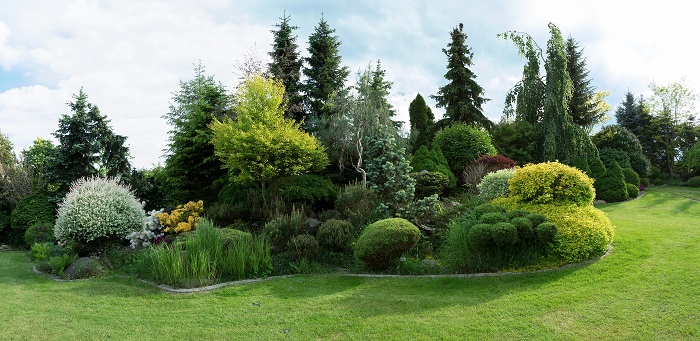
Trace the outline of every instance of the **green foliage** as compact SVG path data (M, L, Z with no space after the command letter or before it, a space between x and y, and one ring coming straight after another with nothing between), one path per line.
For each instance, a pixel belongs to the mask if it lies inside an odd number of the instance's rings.
M79 255L66 253L61 255L56 256L48 258L48 263L54 274L58 276L63 276L63 271L71 265L78 257Z
M303 73L306 79L303 85L303 89L306 96L304 98L307 113L313 116L320 117L329 117L333 112L333 107L331 104L332 97L340 92L344 89L344 84L349 72L348 67L341 67L341 56L338 49L341 43L337 36L332 36L336 29L331 29L326 21L322 17L320 22L308 39L308 49L309 57L305 58L306 64L309 66L303 68Z
M474 225L469 229L468 233L468 237L469 243L472 249L478 252L487 250L492 247L494 243L493 238L493 234L491 233L492 225L484 223L479 223Z
M497 222L492 225L491 230L492 237L495 244L499 247L508 247L513 245L518 242L518 231L516 227L512 224L508 222Z
M625 200L630 196L627 192L626 184L622 170L616 161L613 160L612 163L605 176L597 181L596 182L597 196L598 198L607 202L616 202Z
M600 158L598 158L589 164L591 169L592 178L598 180L605 176L607 172L607 168L606 167Z
M626 187L628 194L629 198L635 198L639 196L639 189L638 185L635 185L630 183L626 183Z
M11 214L11 227L24 230L37 223L46 223L53 224L56 219L56 207L45 193L41 192L36 192L19 201L19 202Z
M417 152L418 149L423 146L430 146L431 142L430 138L429 129L434 123L434 114L421 95L417 94L413 101L409 105L409 116L411 133L411 138L413 142L412 147L413 152ZM415 166L414 169L418 169Z
M540 61L542 58L542 52L530 35L519 32L511 31L497 35L500 37L512 41L518 49L519 54L523 56L528 60L524 67L522 80L513 87L506 96L506 101L504 111L504 117L505 121L516 121L509 124L519 125L525 123L532 127L541 121L542 117L542 111L545 95L545 85L540 74ZM537 161L536 159L526 162L521 162L521 160L499 150L503 154L515 159L520 163L524 164ZM533 145L537 139L524 141L529 141L530 145ZM515 110L512 109L514 102L516 106Z
M131 167L128 161L129 149L125 145L126 137L114 134L106 117L100 114L98 107L87 101L87 96L81 87L79 94L72 97L77 101L68 104L74 115L63 115L59 121L59 127L53 135L60 142L47 165L46 180L55 189L53 193L55 201L60 201L68 191L73 182L84 177L99 176L97 175L126 179L131 172Z
M289 257L294 260L299 261L303 259L309 260L313 260L318 252L319 246L319 242L311 235L307 234L303 234L292 237L287 244L287 252Z
M298 51L297 36L292 34L299 27L290 25L289 21L290 17L285 13L281 19L281 23L274 25L278 30L272 30L273 38L272 50L268 54L272 59L268 66L271 76L281 81L285 88L284 100L288 103L284 117L294 119L299 123L303 118L303 99L300 93L301 89L301 69L303 64Z
M631 168L622 168L623 175L626 183L631 184L632 184L638 187L640 185L641 181L640 176Z
M321 224L318 229L316 237L318 239L320 246L328 249L334 251L342 252L348 249L355 233L355 229L350 222L344 220L330 219Z
M378 221L366 227L355 243L355 255L366 264L373 269L384 269L394 260L412 248L420 240L420 232L418 228L407 220L400 218L391 218Z
M577 168L590 177L593 177L592 172L587 160L585 158L581 157L576 157L573 162L573 166Z
M413 170L417 172L424 171L441 173L446 176L448 180L448 187L453 189L456 185L456 177L449 168L448 163L444 156L439 146L435 145L432 150L428 150L426 146L421 146L411 159L410 164Z
M207 128L213 120L229 116L231 112L231 101L226 88L220 83L216 82L213 76L206 76L204 66L200 64L195 67L195 77L187 81L180 81L180 89L174 92L168 113L163 116L172 127L170 133L167 157L164 170L168 183L172 188L172 192L168 193L169 199L175 202L184 202L202 200L208 203L213 202L221 186L220 180L225 178L226 172L221 161L215 157L214 147L210 142L213 136L212 131Z
M377 193L380 202L377 209L383 218L396 217L406 217L410 216L415 193L415 181L410 175L412 168L404 157L405 149L397 144L396 137L391 133L390 127L377 122L368 141L366 160L367 176L371 188Z
M53 247L53 243L40 243L36 242L36 243L31 244L30 253L32 259L38 262L41 262L47 259L50 255Z
M533 222L529 219L524 216L518 217L511 217L511 212L525 212L525 215L529 214L529 212L522 210L515 210L509 212L508 216L511 224L516 228L519 239L524 240L528 240L533 238L535 232L533 228Z
M682 165L690 172L695 172L700 171L700 142L697 142L689 149L683 154L681 161Z
M131 186L137 198L144 202L144 210L148 211L157 210L162 208L175 206L179 199L173 194L177 191L173 187L163 166L158 165L150 169L145 169L133 170L130 179Z
M461 174L468 163L477 158L484 155L496 155L496 150L491 141L489 134L484 130L462 123L454 123L448 127L441 129L435 136L433 143L434 147L439 147L448 163L453 174Z
M490 129L493 124L483 113L482 104L488 100L483 97L484 90L475 80L476 76L469 68L472 64L473 53L466 44L467 35L463 31L463 27L461 23L450 32L451 41L443 51L448 59L447 72L444 76L449 83L438 90L438 94L431 96L436 102L436 107L444 107L446 111L445 115L453 122L462 122L479 125L480 127Z
M415 198L419 199L422 198L434 195L441 195L449 185L449 178L444 174L437 172L420 171L422 172L411 173L410 175L415 181Z
M56 242L54 235L53 228L53 223L37 223L30 226L26 231L24 235L24 239L25 243L29 246L33 245L37 243L50 243L52 244Z
M557 228L555 224L550 222L543 222L535 227L535 232L539 242L543 245L546 245L553 241L557 233Z
M218 230L222 239L225 248L229 247L233 247L241 243L252 243L253 237L251 233L236 229L228 228L222 228Z
M528 215L531 214L531 213L525 210L511 210L507 212L507 216L509 220L513 220L516 218L527 218Z
M294 210L289 214L282 214L277 216L270 221L266 223L263 229L263 234L267 237L270 242L272 252L279 253L283 252L288 241L294 236L306 233L307 229L307 224L306 217L298 210Z
M611 166L613 161L617 162L620 167L625 168L630 168L631 165L628 154L622 151L608 148L600 149L600 158L607 168Z
M505 213L505 211L502 207L489 204L482 204L478 206L477 206L472 209L472 213L476 219L478 219L483 215L487 213L496 212L501 213Z
M489 201L498 197L509 195L509 180L512 179L515 173L515 169L511 168L505 168L507 169L502 169L495 172L488 173L482 180L477 187L481 199L485 201Z
M333 203L336 199L338 194L338 188L329 180L321 176L310 174L304 174L302 175L295 175L278 178L271 183L267 193L273 196L278 196L289 203L310 205L312 207L319 209L332 207Z
M547 217L541 214L535 213L530 213L525 216L527 219L531 221L533 226L538 226L543 223L547 221Z
M687 180L687 185L690 187L700 187L700 176L696 176Z
M536 204L547 204L551 203L562 204L575 204L581 206L591 205L596 194L593 185L593 180L576 168L564 165L557 162L547 162L538 164L531 164L517 170L510 182L510 189L511 197L520 202L530 202Z
M256 187L249 184L244 185L232 182L230 182L225 185L221 189L218 194L218 201L222 203L233 204L245 202L248 195L251 190Z
M335 209L356 228L361 229L371 222L369 217L378 204L378 200L376 192L372 189L367 187L360 183L356 182L348 185L341 191L335 203Z
M213 284L225 280L230 280L257 277L269 274L272 264L269 242L262 236L257 236L250 238L232 238L222 237L221 230L214 227L209 220L203 219L198 229L192 233L183 243L174 243L170 245L163 243L145 250L138 259L137 266L139 274L154 281L176 287L193 287Z
M586 60L583 56L583 48L581 48L578 41L571 36L565 41L567 56L567 71L571 79L572 85L572 90L571 97L568 104L568 112L571 116L574 124L588 130L597 124L605 113L600 113L595 110L594 104L590 101L595 95L595 87L591 85L590 71L586 68Z
M83 242L87 244L102 238L121 238L134 231L141 231L144 226L145 213L140 203L128 188L120 184L114 179L90 178L81 178L72 185L70 191L59 205L57 218L54 229L54 234L57 240Z
M622 161L625 157L617 156L614 157L621 167L625 167L625 162L629 163L632 168L641 176L648 176L650 171L650 162L644 154L640 140L635 134L625 127L621 125L609 125L604 127L591 138L601 153L601 158L603 158L603 151L607 149L614 149L627 155L627 161Z
M518 121L514 122L500 122L491 132L492 139L499 155L503 155L512 159L521 165L532 163L536 163L539 159L537 155L538 142L540 138L537 126L531 123L524 121Z
M279 176L297 175L314 170L320 170L328 164L328 159L321 144L312 136L301 131L298 123L283 117L284 107L282 107L284 88L280 82L272 79L266 79L256 74L253 78L247 78L237 91L235 110L237 114L236 121L226 117L222 122L215 118L210 127L213 131L213 140L215 153L223 162L236 183L246 183L256 181L264 184Z
M505 213L503 212L489 212L482 214L478 219L479 224L480 223L489 224L494 224L502 222L506 222L509 220Z
M22 156L26 162L30 165L33 175L33 186L38 189L43 189L47 186L46 179L46 174L47 168L50 162L50 157L55 154L56 148L52 141L40 138L37 138L27 150L22 150Z
M536 224L536 234L541 242L548 240L554 234L551 244L551 248L547 248L547 255L554 261L564 263L578 262L603 254L613 240L614 230L611 222L603 212L597 209L592 205L582 206L571 204L539 204L518 202L512 199L498 200L498 204L502 204L512 209L523 209L543 215L554 225L554 229L545 223Z

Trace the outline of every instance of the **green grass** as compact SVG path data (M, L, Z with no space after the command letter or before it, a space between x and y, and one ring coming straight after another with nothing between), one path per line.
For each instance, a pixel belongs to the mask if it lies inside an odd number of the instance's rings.
M365 278L336 275L305 275L225 288L197 294L169 294L130 278L116 276L71 282L58 282L33 272L26 252L0 253L0 339L266 339L558 339L654 339L700 339L700 201L700 189L652 187L644 197L634 201L600 206L609 216L616 227L614 248L608 256L588 265L539 273L489 277L455 278Z

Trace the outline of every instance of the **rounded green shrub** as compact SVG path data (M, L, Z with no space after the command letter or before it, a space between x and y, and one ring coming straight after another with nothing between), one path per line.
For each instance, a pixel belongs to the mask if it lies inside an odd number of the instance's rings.
M468 240L470 245L472 249L478 251L483 250L487 250L494 245L493 236L491 232L492 225L490 224L478 223L480 224L474 224L468 232Z
M302 175L297 175L281 177L273 181L268 189L268 193L273 196L278 196L287 202L307 204L319 208L331 208L338 195L338 188L329 180L321 176L310 174L304 174Z
M508 219L513 219L521 217L527 217L527 216L532 213L525 210L519 210L515 209L517 210L512 210L508 211L506 215L507 215Z
M493 212L503 213L506 211L501 207L489 204L482 204L473 208L472 212L477 219L481 217L482 215L486 213Z
M144 218L145 213L140 203L129 189L112 178L81 178L72 185L69 192L59 205L57 217L54 228L54 235L58 241L73 241L87 243L103 238L109 239L116 237L121 238L135 231L141 231L145 226Z
M526 203L541 204L567 204L571 203L581 206L591 205L596 194L593 185L593 180L578 169L556 162L547 162L538 164L530 164L518 169L510 181L510 193L515 200Z
M530 220L524 217L514 217L510 222L516 229L518 233L519 239L524 241L532 239L534 235L533 224Z
M56 206L52 203L47 195L41 192L36 192L20 200L11 214L11 228L26 229L37 223L49 223L53 224L56 218Z
M515 168L507 168L486 174L479 184L477 186L480 198L486 201L489 201L495 198L509 195L509 180L513 178L515 172Z
M629 155L623 151L615 149L605 148L600 150L599 154L602 162L609 168L612 164L613 161L617 162L620 167L625 168L630 168L631 164L629 159Z
M626 183L636 185L634 186L639 186L641 182L641 180L638 174L631 168L622 168L623 175Z
M270 242L272 251L278 253L283 252L289 240L294 236L305 233L307 229L307 219L299 210L295 210L288 214L282 214L275 217L264 225L263 230L263 234L267 237Z
M547 218L544 215L536 213L531 213L525 216L525 217L532 222L532 226L537 226L542 223L546 222Z
M52 244L56 242L54 235L53 227L53 223L39 223L31 225L25 232L24 237L25 245L31 246L38 242L40 244L45 243L50 243Z
M433 145L439 147L447 161L453 174L461 174L469 162L484 155L496 155L496 150L492 143L490 135L485 130L463 123L457 122L438 131L435 136L433 141Z
M418 199L430 196L436 194L440 196L449 184L449 178L445 175L438 172L421 171L419 172L411 173L410 175L415 181L415 197Z
M639 196L639 187L636 185L629 183L627 183L626 186L629 198L635 198Z
M320 225L318 229L316 238L321 246L334 251L342 251L347 250L354 235L354 229L351 223L344 220L330 219Z
M491 225L491 234L495 244L500 247L505 247L515 245L518 241L518 231L516 227L512 224L507 222L501 222Z
M229 228L220 228L218 230L225 246L227 247L232 245L236 245L239 240L244 240L248 242L252 241L252 234L241 230Z
M555 236L557 231L556 227L553 223L545 222L538 225L535 230L539 243L546 244L553 240Z
M605 176L597 181L596 184L598 198L606 201L607 202L617 202L626 200L629 196L627 188L622 170L615 160L613 161Z
M319 242L311 235L305 234L295 236L288 241L287 246L287 252L290 258L298 261L304 259L309 260L313 260L318 252L319 246Z
M367 226L357 240L355 244L355 256L372 268L377 269L385 268L393 261L412 248L420 240L420 232L418 228L408 221L402 218L390 218L375 222Z
M686 184L690 187L700 187L700 176L696 176L687 180Z
M479 222L482 223L489 224L493 224L503 222L507 222L508 218L505 213L501 212L489 212L482 214L479 218Z

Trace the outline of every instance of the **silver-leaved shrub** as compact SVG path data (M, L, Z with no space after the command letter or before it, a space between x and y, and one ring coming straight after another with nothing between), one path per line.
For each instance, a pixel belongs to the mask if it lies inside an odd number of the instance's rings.
M140 202L135 197L128 187L120 184L115 179L94 177L92 178L82 178L73 183L68 193L59 205L57 218L54 229L54 234L57 240L64 242L71 241L89 242L101 237L117 237L122 238L132 232L143 230L145 213Z

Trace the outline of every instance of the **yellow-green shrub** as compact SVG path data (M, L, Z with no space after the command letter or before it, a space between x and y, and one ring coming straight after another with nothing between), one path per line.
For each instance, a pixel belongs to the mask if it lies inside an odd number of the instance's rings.
M493 202L513 209L522 209L541 214L556 226L556 233L548 254L553 260L568 263L582 261L603 254L612 241L614 233L612 224L605 214L591 205L585 206L580 206L573 204L560 205L552 204L535 204L518 202L511 198L499 198Z
M390 218L375 222L366 227L363 232L357 240L355 246L355 253L357 257L369 266L376 269L382 269L389 265L391 261L398 258L405 252L411 249L420 239L420 230L416 226L405 219L401 218Z
M537 204L575 204L579 206L586 206L592 204L595 194L593 186L593 180L578 169L556 162L547 162L538 164L531 164L517 169L513 177L509 182L510 195L518 202Z
M191 201L184 205L180 205L174 210L169 213L165 212L156 214L161 224L165 225L164 232L178 233L192 231L198 227L201 216L204 210L203 205L203 201L199 200L198 202Z

